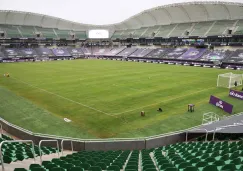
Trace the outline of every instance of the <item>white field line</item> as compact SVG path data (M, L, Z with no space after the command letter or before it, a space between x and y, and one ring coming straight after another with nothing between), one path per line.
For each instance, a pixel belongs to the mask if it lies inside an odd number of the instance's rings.
M116 117L113 115L105 112L89 106L84 104L70 99L57 94L46 90L30 84L28 83L13 77L9 77L23 83L31 87L33 87L40 90L50 94L54 95L58 97L74 103L90 109L98 112L101 113L105 114L109 116Z
M188 94L187 94L177 97L169 99L159 102L158 102L151 104L141 107L133 109L118 113L114 113L112 114L116 116L119 115L133 111L140 109L142 109L146 107L148 107L162 103L177 99L188 96L202 92L207 90L215 88L216 87L212 87L210 88L204 89Z
M178 97L173 98L162 101L147 105L142 107L136 108L122 112L118 113L108 113L95 108L89 106L76 101L70 99L57 94L46 90L30 84L28 83L13 77L9 77L11 78L21 82L27 85L35 88L48 93L56 96L66 100L77 104L82 106L93 110L107 115L109 116L116 117L118 115L124 114L130 112L140 109L142 109L146 107L148 107L162 103L177 99L188 96L195 94L211 89L216 88L214 87L209 88L205 89L204 89L188 94L183 95ZM135 89L138 91L142 91L143 90Z

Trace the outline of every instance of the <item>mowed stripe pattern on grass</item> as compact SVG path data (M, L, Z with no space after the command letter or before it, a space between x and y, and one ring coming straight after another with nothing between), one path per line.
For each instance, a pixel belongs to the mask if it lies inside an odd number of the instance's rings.
M202 104L208 107L206 99L212 94L219 94L227 90L216 88L216 78L219 73L225 73L224 70L211 69L177 66L126 62L93 60L77 60L75 61L60 61L41 63L1 64L0 73L8 72L18 80L2 78L0 80L0 85L4 86L16 94L32 102L39 107L44 108L57 117L66 117L72 120L72 124L81 128L80 131L87 130L92 137L106 137L137 136L136 129L154 124L160 125L165 120L176 115L184 114L187 103L196 103L204 99ZM139 117L139 112L144 109L148 115L144 118ZM153 129L143 135L149 135L159 133L157 129ZM164 110L163 115L157 113L156 109L161 106ZM169 124L164 124L169 126L163 131L173 130ZM193 122L189 126L198 124L198 120ZM183 125L178 127L183 128L188 125ZM203 115L198 112L197 117ZM77 131L77 138L79 136Z

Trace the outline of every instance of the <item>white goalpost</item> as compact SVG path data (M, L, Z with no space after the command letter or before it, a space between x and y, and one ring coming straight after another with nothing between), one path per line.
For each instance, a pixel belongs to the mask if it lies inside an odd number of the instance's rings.
M231 73L219 74L218 76L217 83L217 87L222 87L229 88L229 89L236 86L237 83L237 86L241 86L242 85L243 75L243 74L234 74L230 72Z

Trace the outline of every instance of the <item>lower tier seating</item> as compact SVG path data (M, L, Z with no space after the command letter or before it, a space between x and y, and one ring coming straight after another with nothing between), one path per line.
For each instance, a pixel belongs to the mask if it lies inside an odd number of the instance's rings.
M118 171L122 170L127 171L159 171L157 170L164 171L223 171L230 170L228 171L243 170L243 141L211 141L209 142L194 141L186 143L178 143L148 150L118 151L82 151L57 158L55 158L50 161L43 161L41 165L37 164L31 164L28 171L82 171L86 170L93 171L98 171L107 170ZM26 169L20 168L16 168L15 171L26 171Z

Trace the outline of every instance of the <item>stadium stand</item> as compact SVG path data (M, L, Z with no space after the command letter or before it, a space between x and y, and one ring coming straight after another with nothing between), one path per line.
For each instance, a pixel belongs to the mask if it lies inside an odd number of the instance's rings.
M140 48L138 49L133 53L129 56L132 57L143 57L150 53L153 49L149 48L150 49L146 48Z
M163 58L172 59L177 59L178 58L186 52L188 50L185 48L175 48L177 49L172 49L172 51L168 52L170 53L165 54Z
M71 31L75 34L75 38L78 39L86 39L87 37L86 32L84 31Z
M234 35L243 35L243 20L239 20L236 25L236 29L234 33Z
M46 57L53 57L54 55L52 51L50 49L46 48L37 48L35 49L37 53L39 56L39 57L43 57L41 58Z
M232 28L234 24L237 21L233 20L234 21L228 20L221 20L223 21L218 21L214 22L212 27L208 33L207 32L207 36L212 36L226 34L228 33L226 32L228 28Z
M214 22L200 22L196 23L192 31L191 30L190 36L204 36L210 28Z
M54 29L50 28L48 28L36 27L37 32L41 33L42 36L46 38L57 38L56 33L55 35Z
M231 52L232 51L221 49L219 50L208 51L200 58L198 59L201 61L215 61L222 60L229 56Z
M172 37L189 36L187 35L186 34L187 30L188 32L189 33L193 25L193 23L181 23L183 24L178 24L175 29L171 32L169 36Z
M121 36L122 39L132 38L134 33L136 30L132 29L134 30L125 30Z
M237 49L235 52L231 53L231 55L229 57L225 58L224 62L233 63L243 63L243 50L241 49Z
M5 56L5 57L10 58L22 58L23 56L19 51L18 49L14 48L7 48L3 50L3 52Z
M19 33L21 32L19 31L17 26L7 25L0 25L0 30L5 32L6 33L6 37L13 38L19 38L23 36Z
M112 40L113 39L121 38L124 31L122 30L123 31L118 31L118 30L114 32L112 36Z
M20 50L19 48L19 52L23 55L23 57L27 58L30 57L38 57L38 55L34 49L30 48L22 48Z
M140 38L150 38L154 37L154 34L155 36L158 31L160 27L161 26L154 26L152 27L148 27L144 34L140 36L142 37Z
M57 33L58 38L65 39L71 38L70 37L70 31L68 30L63 30L55 29L56 35Z
M2 152L3 162L9 164L13 162L26 160L24 159L34 158L34 156L32 150L32 144L17 142L14 142L10 143L6 143L2 145ZM43 146L41 148L41 153L44 154L49 154L56 153L58 150L55 148ZM10 137L3 134L2 133L2 138L0 138L0 142L2 142L8 140L15 140L11 138ZM39 156L40 153L39 148L36 144L34 147L34 152L36 157Z
M148 28L146 27L142 28L139 29L134 31L136 32L133 33L133 38L138 38L142 37L142 36Z
M198 49L194 48L189 48L186 52L179 57L178 58L178 59L189 60L196 60L202 56L207 50L204 48L196 48Z
M67 48L68 52L74 57L76 58L81 57L85 56L84 55L84 54L81 48L69 48L71 47Z
M154 36L157 37L161 37L168 38L170 33L173 31L176 26L176 24L171 24L173 25L164 25L160 27L156 35Z
M152 58L162 58L163 56L173 50L170 48L161 49L163 48L157 48L159 49L155 49L145 57Z
M88 48L81 48L82 52L83 50L84 55L88 55L87 56L92 54L91 50Z
M106 56L115 56L119 53L125 49L125 47L120 47L118 48L114 48L110 51L104 54Z
M92 49L92 54L95 56L102 56L111 50L111 48L99 48L97 47Z
M192 141L186 143L182 142L156 148L139 150L125 151L117 150L119 151L82 151L67 155L59 158L55 158L50 161L43 161L41 165L36 164L32 164L28 167L31 171L39 170L33 168L42 168L42 170L69 170L73 171L78 170L89 170L93 171L110 170L118 171L123 170L131 170L138 171L136 170L154 171L158 170L167 171L218 171L228 170L233 171L243 169L242 160L242 141L214 141L208 142ZM17 167L15 170L18 171Z
M34 28L35 27L29 26L18 26L18 28L22 36L26 38L35 38L36 37L35 32L36 32Z
M136 48L127 48L125 49L116 55L116 56L127 57L133 53L138 49Z

